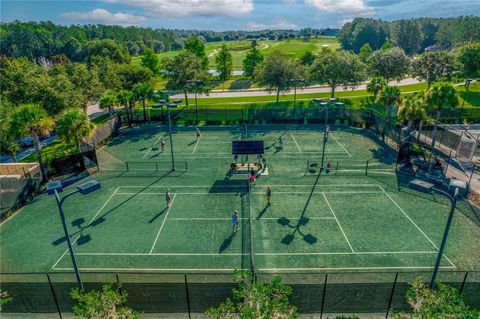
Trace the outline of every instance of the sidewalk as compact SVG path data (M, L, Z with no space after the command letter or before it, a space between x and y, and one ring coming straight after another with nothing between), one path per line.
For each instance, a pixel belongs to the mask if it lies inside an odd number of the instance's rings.
M198 94L197 96L200 98L214 98L237 97L266 96L274 94L258 88L239 91L218 91L218 90L210 92L208 95L204 94ZM313 87L301 88L297 88L297 94L326 93L330 92L330 88L325 86L311 86ZM412 84L416 84L421 82L414 78L408 78L402 80L398 82L394 81L389 82L389 85L397 85L399 86ZM338 87L335 92L352 91L362 90L366 89L366 83L365 83L353 89L345 89L342 87ZM171 96L171 98L184 98L184 94L176 94ZM290 90L281 94L283 95L289 95L294 94L294 90ZM194 94L188 94L187 96L190 98L194 98Z

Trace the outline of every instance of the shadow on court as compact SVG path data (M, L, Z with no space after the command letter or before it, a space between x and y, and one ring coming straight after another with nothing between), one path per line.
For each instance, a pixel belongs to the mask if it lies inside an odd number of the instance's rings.
M261 219L266 212L268 208L270 205L267 204L262 210L261 210L256 218L257 220Z
M75 232L71 233L70 234L70 238L74 237L75 235L80 234L80 236L77 240L77 244L81 245L86 243L90 241L91 240L90 235L83 236L82 231L87 227L82 225L86 222L84 218L78 218L71 222L72 227L78 228ZM66 236L64 236L52 242L52 244L56 246L62 244L66 241ZM98 224L102 222L103 222L103 220L96 223ZM92 223L91 224L92 226L96 226Z
M166 206L164 209L150 219L149 223L151 223L161 216L162 214L168 210L168 209Z
M225 239L219 248L219 253L221 253L223 252L229 247L233 240L236 235L237 231L232 233L231 233L229 237Z
M303 209L296 225L292 225L290 220L288 218L284 217L279 218L277 221L282 226L291 228L293 229L292 233L288 234L283 238L281 242L286 245L289 245L295 238L295 234L297 233L302 236L303 240L309 244L312 245L316 243L318 239L314 235L310 234L305 234L301 231L301 227L306 225L311 220L304 216L307 209L309 205L319 179L321 171L320 171L317 176Z
M90 235L83 235L83 231L90 227L94 227L106 221L106 216L129 201L137 196L148 188L156 183L163 178L168 176L172 172L170 171L155 179L155 180L138 191L136 193L101 215L93 220L85 226L80 226L85 222L85 218L80 218L72 222L73 226L79 227L79 230L78 230L72 234L70 234L70 238L77 234L81 235L71 244L77 243L80 245L86 243L91 240ZM65 235L60 238L53 241L52 240L52 244L57 245L62 244L66 239Z

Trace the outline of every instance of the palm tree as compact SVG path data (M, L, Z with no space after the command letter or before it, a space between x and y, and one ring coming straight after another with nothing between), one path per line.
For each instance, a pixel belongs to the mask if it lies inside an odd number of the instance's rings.
M378 93L384 89L386 85L386 83L383 77L373 77L369 83L368 83L366 88L367 92L372 93L375 101L377 98Z
M108 109L110 114L112 114L113 110L113 107L117 105L118 101L117 100L117 94L113 91L109 91L106 91L99 101L99 105L101 109Z
M133 91L137 99L142 101L144 119L145 123L147 120L145 103L146 99L149 99L153 97L154 93L154 91L152 87L149 83L138 83L140 84L136 84L133 88Z
M43 165L39 136L48 134L53 129L54 125L53 119L49 117L46 111L40 106L36 104L27 104L19 107L12 114L9 124L9 129L11 134L18 137L24 137L30 135L33 140L42 176L42 180L46 180L46 176Z
M93 132L95 127L94 123L92 123L88 117L85 112L79 109L69 109L57 120L57 124L56 129L58 135L64 139L66 143L71 144L75 144L76 147L79 148L81 144L86 144L86 138L90 136Z
M127 90L122 90L117 93L116 98L119 103L124 106L129 124L129 128L130 127L132 126L133 116L131 119L129 109L130 100L132 96L131 92Z
M378 97L378 101L385 106L385 113L383 127L383 136L385 133L385 129L387 125L389 117L390 117L391 111L392 106L398 105L401 101L401 92L399 88L395 86L389 86L387 85L381 92L380 96Z
M407 98L402 100L398 110L398 117L403 121L408 121L407 128L408 132L410 132L414 121L418 120L422 121L427 118L426 106L418 95L414 94Z
M436 112L436 117L433 135L432 136L432 141L431 145L434 147L435 145L437 129L439 123L441 112L442 110L446 110L454 108L459 105L458 98L454 86L448 83L443 83L441 84L437 84L430 88L426 93L425 97L426 103L429 109Z

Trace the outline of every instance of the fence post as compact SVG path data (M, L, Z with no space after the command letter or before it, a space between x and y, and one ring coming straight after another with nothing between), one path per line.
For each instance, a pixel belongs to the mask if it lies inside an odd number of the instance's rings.
M328 274L325 274L324 289L323 287L322 297L321 308L320 319L322 319L323 314L324 310L324 305L325 301L326 293L327 282Z
M155 162L156 170L157 172L158 170L158 162Z
M339 163L339 161L336 162L335 177L337 174ZM320 168L321 170L324 168Z
M187 276L188 275L184 274L185 287L186 295L187 306L188 314L189 319L191 319L190 301L189 294L188 285Z
M125 162L126 166L126 170L129 171L129 167L128 162Z
M395 290L398 277L398 271L395 276L394 282L392 288L392 289L389 300L386 314L385 319L388 319L388 317L392 302L394 293Z
M449 167L449 163L451 159L451 155L453 150L450 150L449 155L446 162L447 162L446 168L445 171L445 176L447 176L448 169Z
M368 173L369 160L366 161L365 175L366 175L367 177Z
M442 134L440 138L439 144L442 145L443 140L445 132L446 130L444 125L442 132ZM461 142L461 137L460 140ZM463 135L463 132L462 133Z
M474 163L471 174L470 175L469 181L468 181L466 189L465 195L467 195L470 187L470 185L473 175L475 172L476 167L477 163Z
M115 273L118 289L120 293L121 296L125 295L124 294L124 292L121 286L121 283L120 282L118 273ZM122 305L125 305L125 303L122 303Z
M468 270L465 274L465 275L460 288L459 290L459 294L461 295L463 291L464 286L469 273Z
M49 274L47 273L46 275L48 280L49 286L51 290L52 294L57 310L58 314L60 319L62 319L62 315L61 312L56 295L52 284L51 281Z

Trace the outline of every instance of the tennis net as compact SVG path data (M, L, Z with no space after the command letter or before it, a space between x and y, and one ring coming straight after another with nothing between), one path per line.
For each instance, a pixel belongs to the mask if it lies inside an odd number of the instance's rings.
M247 206L249 227L250 253L250 268L253 274L254 272L255 274L254 251L254 247L253 249L254 244L253 239L253 225L251 211L250 195L250 191L251 187L248 187L247 192Z

